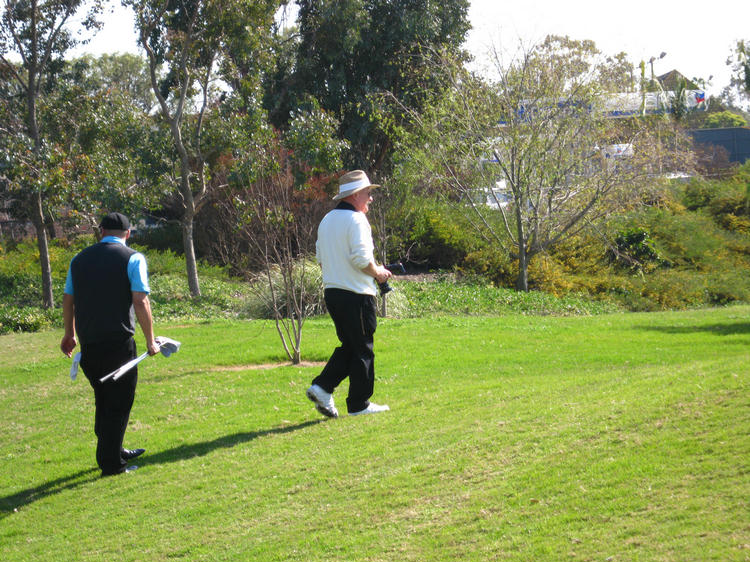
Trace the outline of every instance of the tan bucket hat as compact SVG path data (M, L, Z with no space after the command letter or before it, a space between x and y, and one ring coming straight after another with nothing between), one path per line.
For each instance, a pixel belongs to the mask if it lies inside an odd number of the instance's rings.
M376 188L381 186L375 184L371 184L365 172L361 170L354 170L343 175L339 180L339 193L333 197L333 200L339 200L349 196L365 188Z

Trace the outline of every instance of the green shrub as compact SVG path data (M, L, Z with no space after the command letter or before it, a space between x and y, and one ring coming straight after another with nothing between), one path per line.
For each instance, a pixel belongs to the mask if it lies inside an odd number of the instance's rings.
M409 306L401 311L401 315L416 317L438 314L469 314L473 315L522 314L565 315L586 314L598 314L618 310L617 305L608 302L596 301L581 295L568 295L559 298L553 295L539 291L519 292L512 289L495 287L491 283L474 278L467 279L445 274L432 281L412 281L399 283L396 288L404 294Z
M693 210L706 209L720 227L732 231L746 233L750 232L750 181L747 179L750 175L742 166L731 180L719 182L715 181L695 180L686 186L682 196L683 201L688 209Z
M185 277L186 273L185 257L169 249L165 250L159 251L137 244L129 244L131 248L143 253L146 258L150 275L180 275ZM199 280L204 277L230 278L225 268L207 264L204 261L198 260Z
M686 267L693 268L698 272L717 267L717 262L721 260L725 253L726 233L722 232L711 218L700 212L675 214L657 209L649 209L639 215L636 220L649 232L661 257L667 260L675 267Z
M4 304L0 304L0 334L4 334L12 332L33 332L52 327L52 325L61 325L61 312L59 309L55 310L46 310L39 307L25 306L16 306Z
M736 303L746 303L750 302L750 279L745 268L728 271L712 273L706 277L704 285L705 304L710 305L724 305Z
M748 199L746 193L736 185L734 188L725 190L712 199L708 207L709 211L719 225L723 228L730 231L746 233L750 232L750 215L748 212Z
M141 228L133 231L130 243L144 246L151 249L162 251L174 254L182 254L183 250L183 245L181 225L175 221L168 223L164 223L156 227L150 228Z
M538 291L546 292L559 297L568 294L576 292L575 286L565 267L560 261L548 254L539 254L532 259L528 268L528 280L529 288Z
M207 319L215 317L244 317L244 304L249 297L250 292L246 284L239 280L229 281L208 276L200 277L201 297L195 298L191 297L187 281L184 275L172 274L163 275L157 274L150 277L152 310L156 322L168 320L183 319Z
M0 301L6 304L34 307L39 306L42 300L42 287L41 270L39 262L39 251L35 241L31 240L24 240L16 244L0 249ZM61 298L66 275L69 263L72 258L81 248L89 244L72 243L64 239L54 239L49 242L50 265L52 273L53 291L56 300Z
M477 275L487 279L497 286L504 287L510 287L514 286L517 273L517 266L506 253L500 249L494 248L483 248L467 253L458 269L463 273Z
M410 252L410 258L415 262L426 262L430 270L440 270L451 269L462 262L466 255L480 247L479 237L474 228L466 224L465 217L454 209L435 206L424 211L415 221L411 235L411 242L413 246Z
M41 280L39 271L35 276L23 272L13 275L4 272L0 272L0 299L3 303L12 304L19 306L32 306L41 302Z
M716 189L714 183L700 179L692 179L685 187L681 195L682 202L688 210L694 211L708 206Z
M703 128L745 127L748 127L748 122L742 115L726 110L722 111L716 112L706 114L703 124L700 126Z
M614 248L608 249L606 253L608 259L612 263L632 271L636 270L640 271L651 265L668 265L667 261L661 258L655 244L648 231L640 227L633 227L620 232L614 239Z

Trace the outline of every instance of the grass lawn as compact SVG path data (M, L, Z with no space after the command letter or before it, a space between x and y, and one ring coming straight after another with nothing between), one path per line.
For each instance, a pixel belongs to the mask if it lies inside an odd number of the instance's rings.
M58 351L60 331L0 336L0 558L4 561L343 561L727 561L750 561L750 306L696 311L568 317L512 316L381 320L376 338L376 402L389 404L393 410L379 415L323 420L303 394L320 366L256 368L283 361L274 325L259 321L157 326L157 332L184 343L178 355L148 359L141 364L138 390L125 446L148 448L135 473L100 479L94 462L93 394L84 376L72 383L67 374L71 362ZM336 341L328 318L309 320L304 331L303 360L324 362ZM346 382L336 397L343 411Z

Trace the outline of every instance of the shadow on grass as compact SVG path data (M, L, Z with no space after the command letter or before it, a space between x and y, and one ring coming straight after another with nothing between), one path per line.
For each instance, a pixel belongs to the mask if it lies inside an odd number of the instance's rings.
M99 470L92 468L90 469L82 470L73 474L50 481L36 487L23 490L11 495L0 497L0 520L12 514L16 509L48 496L59 493L66 490L75 488L83 484L91 482L99 478Z
M181 445L152 455L147 454L139 459L138 466L144 466L151 464L163 464L205 455L217 449L230 448L266 435L290 433L326 421L323 419L317 419L298 424L265 430L235 433L212 440L199 443Z
M648 331L655 331L670 334L688 334L705 332L714 333L721 336L744 334L750 334L750 323L738 323L716 324L701 326L640 326L640 329Z
M153 464L163 464L205 455L217 449L228 448L268 435L289 433L326 421L322 419L317 419L293 425L258 431L237 433L212 440L198 443L181 445L152 455L144 455L142 462L137 463L142 466ZM36 487L23 490L10 495L0 497L0 520L12 515L17 509L41 499L94 481L100 478L98 469L91 468L44 483Z

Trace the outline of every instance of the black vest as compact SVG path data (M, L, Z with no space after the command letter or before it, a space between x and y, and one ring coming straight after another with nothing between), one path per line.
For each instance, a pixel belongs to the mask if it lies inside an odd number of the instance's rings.
M119 243L104 243L100 242L81 251L71 262L71 269L75 307L75 325L79 340L83 344L126 340L135 334L135 319L132 304L132 295L127 270L128 261L135 251Z

